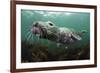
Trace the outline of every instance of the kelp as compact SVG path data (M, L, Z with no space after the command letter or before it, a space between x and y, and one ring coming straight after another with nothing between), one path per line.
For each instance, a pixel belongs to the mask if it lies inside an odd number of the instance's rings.
M24 63L31 62L40 62L55 61L61 61L76 60L83 60L90 59L90 48L89 44L86 46L82 48L78 48L72 49L68 48L70 49L59 50L61 51L56 51L55 53L51 52L48 50L48 46L38 43L29 43L25 41L22 41L21 46L22 44L21 49L21 60L22 64L24 61ZM56 49L60 49L62 48L58 48Z

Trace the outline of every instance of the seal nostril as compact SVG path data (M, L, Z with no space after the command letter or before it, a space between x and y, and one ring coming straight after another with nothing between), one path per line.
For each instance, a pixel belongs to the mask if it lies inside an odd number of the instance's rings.
M34 27L38 27L39 23L37 21L34 25L33 23L33 27L36 26Z

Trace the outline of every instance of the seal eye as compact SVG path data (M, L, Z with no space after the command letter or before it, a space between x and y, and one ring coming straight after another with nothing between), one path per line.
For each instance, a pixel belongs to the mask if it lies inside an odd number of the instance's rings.
M51 23L48 24L51 26L53 26L53 24Z

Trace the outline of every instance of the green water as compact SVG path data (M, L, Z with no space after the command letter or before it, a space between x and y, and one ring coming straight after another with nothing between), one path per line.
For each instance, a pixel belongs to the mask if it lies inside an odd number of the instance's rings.
M58 50L64 50L65 46L68 46L67 50L68 49L77 49L82 48L88 45L89 45L90 41L90 13L82 12L73 12L57 11L46 11L38 10L40 11L34 10L21 10L21 40L24 41L31 43L40 43L40 44L48 46L49 51L54 52ZM30 32L31 27L33 22L35 22L36 21L49 21L53 22L56 26L61 27L65 27L73 29L79 32L79 31L86 30L87 32L82 36L82 40L77 42L73 44L67 45L62 45L61 44L60 49L58 49L56 43L45 39L39 39Z

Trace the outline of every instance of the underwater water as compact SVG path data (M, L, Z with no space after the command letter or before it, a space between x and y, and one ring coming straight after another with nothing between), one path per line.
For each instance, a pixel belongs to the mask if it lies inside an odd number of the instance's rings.
M35 10L26 10L22 9L21 12L21 56L22 62L36 62L53 61L74 60L80 60L89 59L90 57L90 14L85 12L74 12L58 11L51 11ZM33 22L37 22L35 21L42 21L44 22L49 21L53 22L56 26L61 27L65 27L70 29L74 29L77 32L79 32L83 30L86 30L86 33L82 35L82 40L76 42L72 44L68 44L59 46L59 48L56 44L58 43L49 40L40 38L32 34L31 30ZM66 47L67 46L67 49Z

